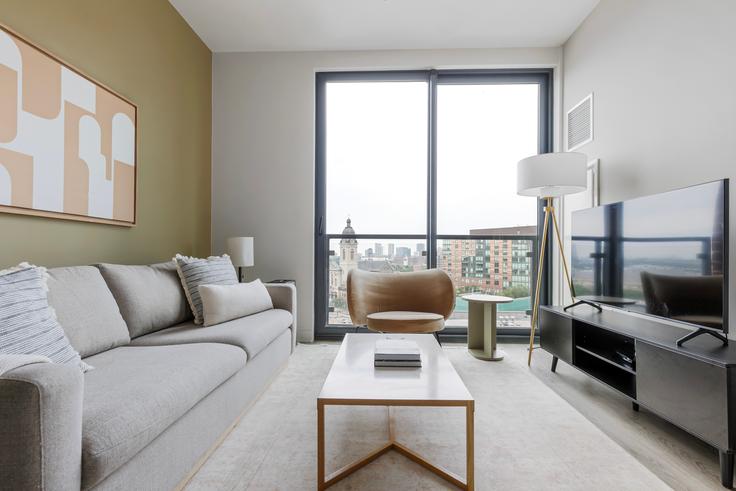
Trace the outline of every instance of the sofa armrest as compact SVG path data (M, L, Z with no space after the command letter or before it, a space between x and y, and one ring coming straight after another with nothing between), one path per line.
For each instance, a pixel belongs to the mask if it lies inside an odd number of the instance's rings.
M0 488L5 489L79 490L81 485L82 412L84 380L81 372L77 366L48 363L36 363L13 369L0 376Z
M296 345L297 325L297 292L294 283L266 283L265 285L271 297L274 308L289 311L292 315L293 319L293 323L291 327L292 335L292 353Z

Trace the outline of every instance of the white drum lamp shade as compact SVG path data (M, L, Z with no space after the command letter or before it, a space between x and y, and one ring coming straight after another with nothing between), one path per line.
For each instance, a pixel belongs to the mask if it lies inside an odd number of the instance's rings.
M518 162L517 169L517 194L524 196L533 196L545 198L549 197L553 198L584 191L587 187L587 158L585 154L576 152L561 152L542 154L528 157Z
M227 239L227 252L230 257L232 262L235 267L250 267L254 265L254 241L253 237L233 237Z

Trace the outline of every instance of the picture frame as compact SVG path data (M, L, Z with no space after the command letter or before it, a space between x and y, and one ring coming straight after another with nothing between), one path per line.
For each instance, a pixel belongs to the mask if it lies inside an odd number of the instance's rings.
M132 227L137 221L138 159L138 108L136 104L109 87L8 27L0 23L0 212Z

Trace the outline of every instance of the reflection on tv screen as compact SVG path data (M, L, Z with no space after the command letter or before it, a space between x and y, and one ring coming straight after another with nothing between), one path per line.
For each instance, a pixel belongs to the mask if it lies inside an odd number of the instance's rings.
M727 184L724 180L660 194L574 212L572 222L572 280L577 297L631 310L717 329L723 329L727 306L724 300L724 283L727 234L726 214Z

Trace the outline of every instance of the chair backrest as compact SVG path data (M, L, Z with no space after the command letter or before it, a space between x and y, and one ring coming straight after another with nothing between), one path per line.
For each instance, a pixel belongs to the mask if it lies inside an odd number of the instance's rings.
M445 272L435 269L404 273L377 273L354 269L349 271L347 279L347 297L348 307L352 322L357 325L365 325L367 314L389 311L408 311L436 313L447 319L454 309L455 301L454 287L450 278Z

